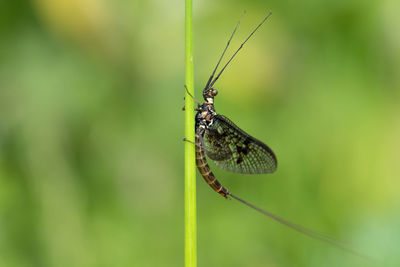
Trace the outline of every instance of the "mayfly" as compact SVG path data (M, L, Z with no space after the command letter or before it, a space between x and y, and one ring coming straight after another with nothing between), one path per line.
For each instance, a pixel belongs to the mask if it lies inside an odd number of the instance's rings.
M214 106L214 99L218 92L213 86L218 79L229 64L246 43L271 15L271 11L254 30L250 34L233 54L216 76L216 72L240 23L239 21L233 31L203 91L204 103L198 102L197 113L195 117L195 142L184 139L195 144L196 164L198 169L204 179L210 186L215 191L225 198L231 197L267 216L274 220L310 237L330 244L357 255L364 256L344 245L340 242L329 236L312 230L286 220L260 208L240 198L233 194L217 180L210 168L207 161L206 156L212 160L217 166L224 170L236 173L247 174L264 174L276 172L277 166L277 159L273 151L267 145L248 134L237 126L225 116L216 113ZM186 90L189 95L193 97L190 93Z

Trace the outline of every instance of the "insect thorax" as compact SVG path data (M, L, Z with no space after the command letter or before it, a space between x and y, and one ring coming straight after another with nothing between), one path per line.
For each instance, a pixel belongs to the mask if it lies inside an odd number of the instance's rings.
M196 115L196 129L201 126L203 126L201 128L205 129L209 127L213 122L214 118L216 115L216 113L212 102L204 102L200 107L199 105L199 109Z

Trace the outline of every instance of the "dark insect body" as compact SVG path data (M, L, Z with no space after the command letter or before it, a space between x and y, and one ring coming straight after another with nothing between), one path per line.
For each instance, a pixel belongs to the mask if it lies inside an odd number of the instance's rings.
M246 174L254 174L271 173L275 171L277 166L277 161L275 155L269 147L260 141L247 134L227 118L216 113L213 104L214 96L218 93L214 88L206 89L203 94L205 101L198 109L196 116L196 131L195 135L196 151L196 164L201 174L207 183L217 192L226 198L230 194L229 190L220 184L210 169L206 159L206 155L215 162L217 166L227 171Z
M194 144L196 149L196 165L201 175L211 188L225 198L231 197L278 222L310 237L327 243L331 245L361 257L368 258L331 237L288 221L256 206L234 195L216 179L207 162L206 156L212 160L217 166L224 170L237 173L248 174L263 174L276 172L277 166L277 160L275 154L267 145L251 136L237 126L226 117L216 113L214 106L214 97L219 93L213 86L228 65L249 39L269 17L272 13L269 13L255 29L251 33L235 52L215 78L214 77L216 71L240 23L238 22L220 58L203 91L204 102L202 104L198 103L197 113L195 117L195 140ZM186 92L193 97L188 91Z

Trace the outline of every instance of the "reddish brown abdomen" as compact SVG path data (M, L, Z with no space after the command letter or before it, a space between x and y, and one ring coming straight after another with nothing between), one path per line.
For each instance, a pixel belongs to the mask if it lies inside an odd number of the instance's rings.
M204 151L200 137L197 133L195 137L196 149L196 166L206 182L210 185L212 189L221 195L226 198L229 193L228 189L227 189L220 184L212 172L207 162Z

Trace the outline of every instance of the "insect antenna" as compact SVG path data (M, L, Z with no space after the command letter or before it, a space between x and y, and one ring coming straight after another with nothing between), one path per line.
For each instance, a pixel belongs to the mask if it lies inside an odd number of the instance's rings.
M214 74L215 70L214 70L213 74L210 78L209 82L207 84L206 89L211 88L218 79L228 65L236 55L242 48L244 45L251 37L264 23L272 14L272 12L269 12L268 14L261 22L251 33L240 46L233 55L228 61L216 77L210 84L210 81ZM229 40L228 45L230 41L231 40ZM220 62L218 62L217 67L219 63ZM235 30L236 32L236 27ZM225 54L225 51L224 52Z
M226 51L229 46L232 39L237 29L240 24L242 17L245 15L246 11L244 11L236 25L231 35L223 52L221 56L218 61L218 62L209 79L205 87L207 90L209 87L209 85L212 80L217 69Z

